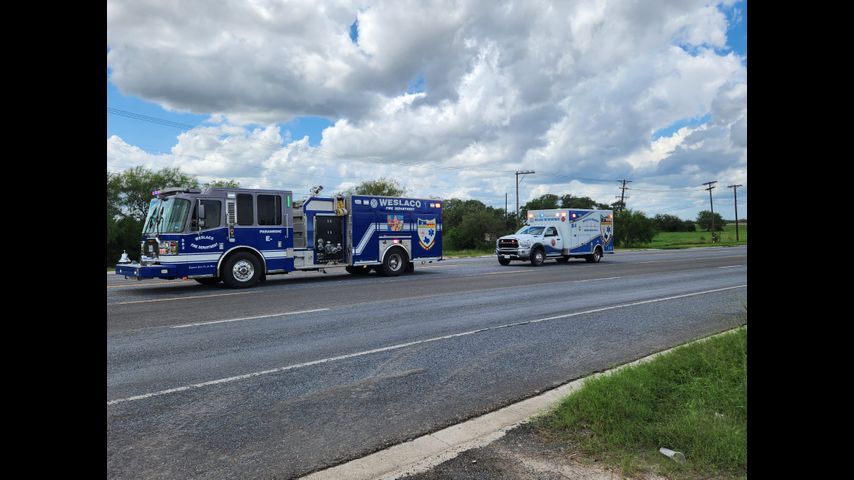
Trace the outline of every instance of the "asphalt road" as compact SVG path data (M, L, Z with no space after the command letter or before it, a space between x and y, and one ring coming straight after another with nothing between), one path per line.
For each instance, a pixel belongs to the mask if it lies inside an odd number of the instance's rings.
M493 257L449 260L417 268L414 274L393 278L377 276L357 277L335 270L274 276L253 289L241 290L198 285L195 281L131 280L107 275L107 469L109 478L293 478L405 441L512 403L574 379L733 326L747 304L746 247L620 253L593 265L577 259L563 265L550 261L538 268L517 261L503 268Z

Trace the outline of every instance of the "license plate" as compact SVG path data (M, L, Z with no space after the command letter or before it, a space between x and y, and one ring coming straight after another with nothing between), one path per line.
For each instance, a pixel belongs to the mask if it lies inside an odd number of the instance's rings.
M509 259L510 257L510 255L503 255L501 256L505 259Z

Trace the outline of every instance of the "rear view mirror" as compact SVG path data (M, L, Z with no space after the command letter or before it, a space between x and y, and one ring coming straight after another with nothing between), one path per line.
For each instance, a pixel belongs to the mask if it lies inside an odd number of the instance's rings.
M199 199L197 207L197 218L198 216L197 225L198 229L200 230L205 227L205 216L206 218L205 210L205 205L201 203Z

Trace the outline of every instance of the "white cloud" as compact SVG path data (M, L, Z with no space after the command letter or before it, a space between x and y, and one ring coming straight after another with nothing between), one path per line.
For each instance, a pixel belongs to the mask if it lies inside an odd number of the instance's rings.
M115 137L108 139L108 168L119 169L134 165L180 166L190 174L220 178L242 178L244 186L300 186L323 183L326 191L344 189L366 179L385 176L399 179L413 195L467 196L501 207L505 191L515 200L513 170L537 170L525 181L524 200L542 193L585 195L610 203L618 191L613 184L567 183L574 178L637 178L661 189L739 175L746 170L746 68L738 56L715 53L726 41L727 18L714 3L702 0L629 2L600 0L568 2L348 1L228 2L185 1L176 3L108 1L108 59L112 82L125 92L172 109L212 115L218 123L183 133L169 155L151 155ZM301 115L325 116L333 122L316 148L274 126L248 129L252 122L269 125ZM712 121L652 141L650 134L677 121L709 115ZM632 203L663 210L679 200L650 194L632 196ZM425 79L426 91L410 95L404 91L417 76ZM358 17L359 43L351 42L348 30Z

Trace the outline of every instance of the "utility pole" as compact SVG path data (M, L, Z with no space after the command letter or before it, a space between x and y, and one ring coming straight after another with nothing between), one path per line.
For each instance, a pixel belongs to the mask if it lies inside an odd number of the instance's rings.
M508 212L507 207L508 209L508 194L509 193L505 192L505 210L504 208L505 214L505 223L504 227L506 228L507 226Z
M620 207L619 211L620 211L624 210L625 206L625 198L629 198L630 197L625 197L625 191L629 188L625 185L628 183L632 183L632 181L627 180L623 179L622 182L622 187L620 187L622 191L620 197Z
M739 240L739 227L737 209L737 200L736 189L743 186L740 184L735 185L730 185L726 188L732 188L734 197L735 216L736 228L736 237L737 243Z
M716 181L704 182L703 185L708 185L708 188L705 189L709 191L710 198L711 212L711 229L713 242L715 241L716 235L714 224L714 214L712 196L712 189L717 188L713 185L718 182Z
M516 179L516 213L514 222L514 226L518 228L519 206L519 175L532 174L536 171L528 170L526 171L515 171Z

